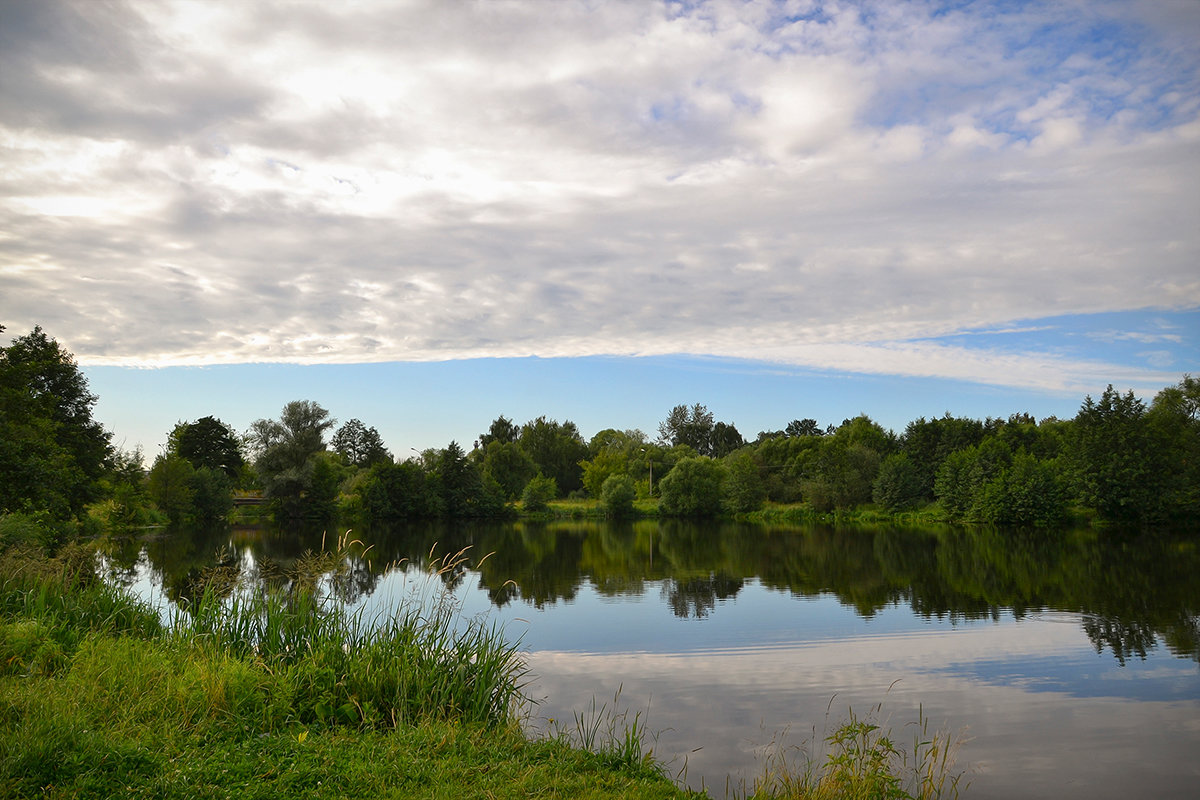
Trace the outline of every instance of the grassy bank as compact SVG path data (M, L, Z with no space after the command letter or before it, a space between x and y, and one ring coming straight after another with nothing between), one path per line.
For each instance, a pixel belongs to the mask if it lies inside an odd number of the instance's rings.
M14 546L0 555L0 783L7 797L520 797L671 798L684 796L643 750L602 743L590 751L573 746L566 736L529 740L519 725L523 661L494 627L460 621L451 605L437 601L408 609L377 625L322 605L300 575L290 575L273 590L247 596L217 572L199 599L171 626L162 625L156 613L95 579L88 548L70 543L50 559L33 547ZM325 569L334 559L316 557L307 567Z

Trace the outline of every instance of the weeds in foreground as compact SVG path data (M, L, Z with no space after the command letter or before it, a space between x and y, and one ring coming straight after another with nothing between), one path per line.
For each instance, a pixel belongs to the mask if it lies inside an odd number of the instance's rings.
M747 796L751 800L937 800L957 797L968 785L960 785L964 772L955 770L955 757L963 741L943 731L930 732L928 719L920 709L917 721L906 726L913 728L913 745L907 750L898 744L891 731L878 722L883 704L878 704L864 717L858 717L851 708L848 718L822 739L823 756L803 748L786 748L776 745L768 749L764 771Z
M635 712L631 719L629 709L618 711L622 690L619 686L613 698L611 709L607 703L598 705L594 695L585 711L573 711L573 724L568 726L551 719L551 737L593 754L605 765L635 771L643 771L659 775L663 775L663 767L655 757L652 745L646 743L653 738L648 729L642 712Z

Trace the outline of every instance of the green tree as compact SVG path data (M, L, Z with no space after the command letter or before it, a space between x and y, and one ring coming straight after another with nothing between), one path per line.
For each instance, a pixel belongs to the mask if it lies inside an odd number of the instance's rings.
M525 511L534 512L543 511L547 509L549 501L555 498L558 493L558 488L554 478L545 476L539 472L526 486L522 495L522 505Z
M726 457L724 461L725 476L722 488L723 505L730 511L736 513L746 513L759 509L766 497L766 490L758 464L750 450L742 449Z
M820 427L815 419L810 418L806 418L801 420L792 420L786 427L784 432L786 436L790 437L809 436L820 436L824 434L824 430Z
M521 436L521 429L513 423L513 421L502 415L491 423L488 432L480 435L476 446L485 450L493 441L502 444L516 443Z
M700 455L708 455L711 451L711 438L715 424L713 415L703 404L695 404L690 408L685 405L676 405L669 413L667 417L659 426L659 439L662 444L672 447L684 444Z
M979 487L972 508L972 516L979 521L999 525L1048 527L1059 524L1066 515L1066 493L1052 465L1022 451L1014 456L1011 465L1003 468L1000 473Z
M403 461L398 463L380 462L371 466L367 479L358 487L364 510L370 519L391 521L437 517L440 513L440 499L430 478L416 461Z
M255 456L254 467L263 484L266 496L274 501L277 513L292 517L325 515L331 510L321 497L311 496L316 470L315 456L325 450L324 434L337 423L322 406L312 401L292 401L285 405L278 421L262 419L253 422L248 439Z
M1200 518L1200 380L1187 374L1179 384L1165 388L1156 395L1148 412L1149 422L1154 432L1154 437L1163 449L1166 468L1166 504L1175 519L1195 521Z
M722 496L722 485L725 476L722 464L705 456L681 458L659 483L662 498L660 508L664 514L675 516L715 516L720 512Z
M924 480L920 470L910 459L907 453L902 452L889 455L882 461L873 486L872 496L874 501L888 511L901 511L913 509L921 505L926 499Z
M520 446L531 458L539 471L544 475L555 479L558 491L565 494L582 488L582 469L579 463L588 457L588 448L574 423L568 420L561 424L542 415L521 427Z
M713 427L709 440L709 455L715 458L723 458L745 446L744 438L733 424L728 424L718 421Z
M1145 404L1130 391L1123 395L1109 385L1098 402L1087 396L1075 419L1074 434L1070 447L1071 459L1081 498L1107 520L1127 522L1155 520L1162 515L1168 480L1161 443L1156 441L1156 431L1147 417Z
M192 514L195 489L194 481L196 470L188 460L175 454L167 453L157 457L148 474L148 490L151 499L162 513L176 524Z
M381 436L375 427L368 427L355 417L342 425L333 436L331 442L334 451L341 455L347 464L359 468L368 468L376 463L392 460L392 455L384 445Z
M634 510L633 503L636 493L633 479L626 474L615 474L609 476L602 485L600 495L602 503L608 515L615 518L626 518L632 516Z
M196 468L206 468L220 470L233 481L238 478L245 463L241 441L232 427L213 416L206 416L193 423L180 423L168 438L178 455L186 459Z
M97 397L89 392L86 379L78 369L73 357L38 327L26 336L14 338L8 347L0 348L0 511L45 511L58 518L79 514L86 503L98 499L112 453L110 435L91 416Z
M494 437L486 444L482 464L482 472L485 479L493 481L504 498L510 501L517 499L528 482L536 473L537 469L532 459L519 446L515 441L502 441Z

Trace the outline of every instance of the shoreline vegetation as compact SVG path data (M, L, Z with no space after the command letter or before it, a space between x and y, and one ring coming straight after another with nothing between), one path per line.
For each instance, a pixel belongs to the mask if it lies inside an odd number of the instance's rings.
M0 526L0 778L10 797L442 797L703 798L708 794L679 787L647 741L653 739L643 718L592 707L546 733L533 735L523 722L533 709L522 691L527 672L517 645L483 619L464 619L451 593L419 589L390 616L368 620L321 595L321 581L336 580L356 542L341 541L329 551L305 554L291 570L244 584L235 568L222 564L205 573L199 596L164 621L158 612L97 577L94 547L72 539L48 553L24 528ZM956 740L918 720L910 752L876 722L878 707L864 717L852 715L824 737L817 757L792 747L772 750L753 784L731 794L748 800L958 797L963 772L954 772ZM438 558L432 552L424 565L432 578L467 564L465 551Z

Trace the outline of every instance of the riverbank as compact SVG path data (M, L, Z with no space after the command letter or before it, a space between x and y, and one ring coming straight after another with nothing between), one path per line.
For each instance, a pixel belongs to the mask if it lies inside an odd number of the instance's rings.
M574 746L567 735L530 740L518 724L521 658L490 629L454 630L425 610L376 635L354 634L354 620L323 612L300 597L240 605L233 595L207 592L182 626L164 627L156 613L95 578L90 548L69 542L50 559L28 546L11 547L0 556L0 779L8 797L302 797L605 798L679 798L691 795L673 785L638 740L605 742L590 750Z

